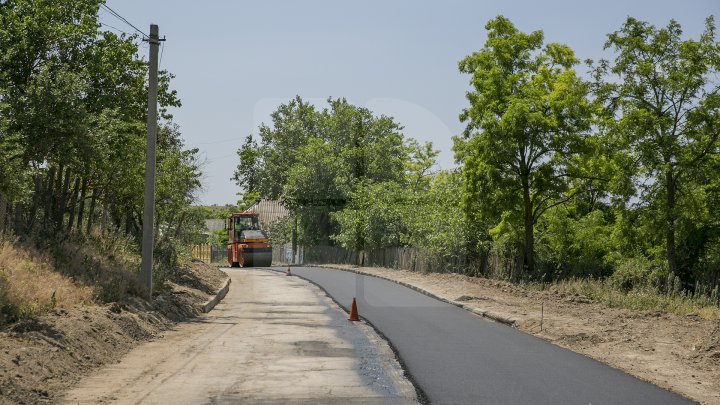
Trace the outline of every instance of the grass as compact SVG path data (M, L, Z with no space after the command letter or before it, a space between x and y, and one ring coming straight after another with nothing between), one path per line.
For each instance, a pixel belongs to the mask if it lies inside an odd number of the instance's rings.
M54 308L67 308L92 302L94 298L93 289L87 286L75 283L71 278L55 271L51 259L48 255L30 247L20 245L16 241L5 238L0 240L0 323L11 322L24 317L32 317L46 312Z
M60 243L38 247L30 242L20 242L16 239L0 235L0 325L24 318L39 316L55 308L68 308L79 305L117 301L129 294L137 294L136 276L140 266L140 259L131 240L124 237L96 233L86 236L74 236Z
M706 319L720 319L720 303L717 296L717 291L710 294L700 294L694 295L686 291L673 291L666 293L654 287L644 286L635 287L627 291L616 287L609 281L589 279L572 279L549 284L531 284L527 286L531 289L557 291L572 295L580 295L595 301L603 303L610 307L641 311L657 311L684 316L690 314L695 314Z
M140 258L132 241L127 237L120 235L94 233L87 236L75 236L52 248L56 272L60 272L86 285L93 286L95 298L101 302L111 302L120 300L128 294L138 294L136 282L140 264Z

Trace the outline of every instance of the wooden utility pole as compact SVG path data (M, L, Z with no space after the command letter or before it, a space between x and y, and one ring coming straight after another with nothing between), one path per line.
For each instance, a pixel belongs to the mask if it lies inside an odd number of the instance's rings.
M150 51L149 56L149 71L147 127L146 166L144 200L142 255L140 278L140 284L145 293L148 300L152 300L152 270L153 264L154 230L155 176L156 152L157 133L158 129L157 120L158 60L158 53L160 41L158 26L153 23L150 27L150 35L148 39Z

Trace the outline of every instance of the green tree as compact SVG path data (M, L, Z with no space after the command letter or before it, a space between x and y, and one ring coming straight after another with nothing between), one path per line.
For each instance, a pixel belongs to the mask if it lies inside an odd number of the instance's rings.
M298 234L302 243L328 243L332 234L337 231L337 223L331 219L330 213L341 210L347 205L350 194L369 183L403 180L409 150L404 143L400 127L391 117L377 116L367 109L355 106L342 99L328 99L328 108L320 111L297 97L286 104L281 105L271 116L273 126L261 125L259 143L248 137L238 152L240 161L233 177L245 194L280 200L290 209L296 224L293 232Z
M260 164L259 160L260 156L260 151L257 144L254 140L252 135L248 135L243 144L237 151L239 162L232 178L240 188L244 190L244 194L253 193L257 193L258 185L261 181L259 177Z
M285 205L292 213L298 217L299 235L301 242L307 244L328 244L330 236L334 231L334 226L329 217L330 212L342 209L346 203L346 194L340 189L338 180L343 172L343 163L334 150L333 145L319 138L310 138L306 144L298 150L299 156L295 164L291 167L286 184L283 189L283 201Z
M11 0L0 3L0 107L0 114L3 118L0 131L0 154L4 168L13 168L0 177L0 189L10 203L28 198L35 175L32 170L44 162L44 158L37 159L37 151L63 151L63 143L45 136L58 134L57 140L68 141L71 133L87 123L78 99L86 89L85 84L77 72L82 66L82 49L91 43L96 33L98 0L63 0L59 1L43 0L34 1L20 0Z
M397 246L402 246L408 244L408 236L404 216L409 208L409 200L402 185L395 182L361 182L348 196L348 204L344 209L331 213L332 219L338 223L338 231L332 238L342 246L350 249L359 250Z
M685 281L691 281L691 268L680 261L679 256L686 257L688 251L677 252L679 247L687 246L692 233L718 234L702 228L701 214L709 172L718 155L720 128L720 87L717 78L720 67L720 46L717 41L714 20L709 16L704 31L697 40L683 39L680 25L672 19L665 28L657 28L648 23L629 17L619 30L609 35L605 47L613 50L616 55L613 62L601 61L596 67L595 74L600 83L597 89L597 95L607 108L608 128L622 150L634 162L632 179L639 193L636 197L652 211L647 218L664 237L664 253L669 271L681 275ZM689 232L682 234L679 241L678 232L683 228Z
M434 165L438 151L434 150L431 143L419 144L414 138L405 141L404 164L404 171L385 181L373 181L366 179L357 183L347 196L347 204L342 210L331 213L332 218L337 224L337 229L332 239L344 247L356 250L414 245L429 249L436 253L451 244L449 237L437 244L425 243L428 239L441 235L438 239L450 236L442 231L448 223L448 217L444 211L453 209L434 186L438 184L435 180L441 176L436 176L429 172Z
M574 157L583 150L583 135L589 131L591 110L586 97L589 88L576 74L573 68L578 62L571 49L564 45L552 43L543 46L543 32L537 31L527 34L520 32L507 18L499 16L487 23L488 39L483 48L459 62L459 71L471 75L472 90L466 94L471 106L463 110L460 119L468 123L463 138L456 138L456 159L464 164L465 184L463 204L471 222L482 222L492 218L511 223L513 227L500 228L523 230L524 266L531 273L535 267L534 244L534 225L548 209L568 201L575 191L567 180L579 174L573 170Z
M4 222L9 202L12 213L10 227L18 236L39 235L42 243L64 239L78 231L89 232L99 226L105 231L123 232L139 240L141 221L147 91L147 63L139 54L137 36L118 35L102 31L98 19L98 10L103 0L7 0L0 3L0 181L0 232L7 228ZM189 207L199 186L199 172L195 150L184 148L178 129L172 125L168 107L180 107L176 92L170 88L171 74L163 70L160 74L159 100L161 116L157 163L158 229L161 243L172 244L167 264L178 257L174 249L190 242L201 216Z
M240 162L235 172L234 178L239 185L249 192L258 192L263 198L280 199L289 176L290 170L300 156L299 151L307 142L309 138L320 136L317 130L319 115L312 105L304 101L298 96L286 104L282 104L271 114L272 126L262 124L259 129L260 144L255 143L251 137L246 138L246 142L238 152Z
M461 207L461 199L463 188L463 175L460 170L445 171L424 175L422 181L427 182L427 186L416 190L403 207L403 222L407 228L408 236L408 244L421 248L425 251L444 257L452 256L468 258L468 251L469 229L466 225L466 219Z

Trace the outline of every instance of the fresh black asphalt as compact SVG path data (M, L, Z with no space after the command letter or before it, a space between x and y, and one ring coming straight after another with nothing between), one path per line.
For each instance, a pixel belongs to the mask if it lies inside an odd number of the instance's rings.
M360 315L372 324L391 342L414 381L432 404L593 404L689 404L689 400L590 359L504 325L487 320L455 306L442 302L390 281L343 271L315 268L293 267L292 272L319 285L338 302L347 308L356 296Z

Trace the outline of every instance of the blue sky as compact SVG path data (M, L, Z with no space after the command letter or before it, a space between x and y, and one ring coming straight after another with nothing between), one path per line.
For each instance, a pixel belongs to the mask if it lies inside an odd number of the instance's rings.
M681 24L686 36L696 37L703 31L705 18L712 14L720 20L720 0L594 1L564 0L548 1L368 1L262 0L253 1L207 0L109 0L107 4L142 30L147 31L150 23L156 23L167 40L162 51L161 68L177 74L173 84L183 102L183 107L173 112L189 147L199 147L204 163L204 189L198 197L201 204L235 203L239 190L230 179L237 162L236 151L247 134L256 133L258 125L269 120L269 114L278 104L298 95L321 106L328 97L344 97L354 104L367 107L376 113L392 116L405 127L404 136L432 142L440 152L438 168L454 167L451 136L463 131L457 116L466 105L465 92L469 89L468 77L457 72L457 61L481 47L486 39L484 24L500 13L509 18L522 31L544 30L546 41L566 43L573 48L580 59L608 57L602 48L607 34L618 29L628 15L658 25L666 25L672 17ZM128 32L133 30L102 10L101 21ZM140 52L148 53L146 44ZM585 66L577 68L583 74Z

